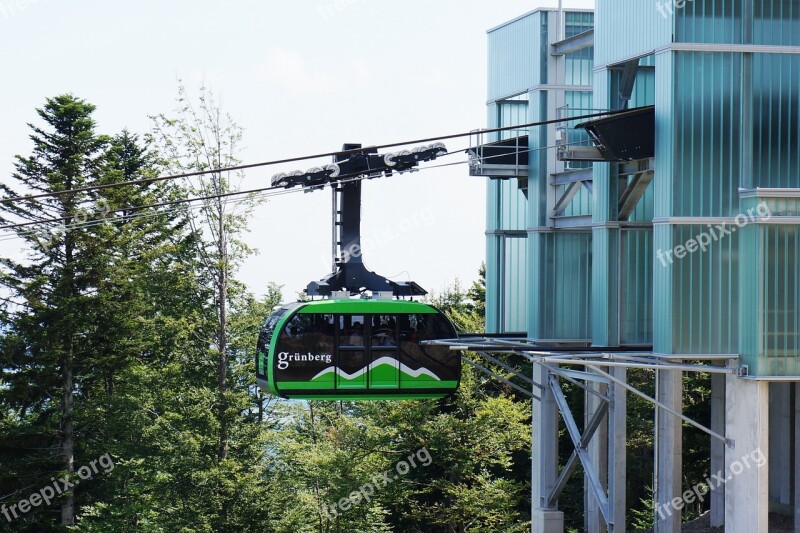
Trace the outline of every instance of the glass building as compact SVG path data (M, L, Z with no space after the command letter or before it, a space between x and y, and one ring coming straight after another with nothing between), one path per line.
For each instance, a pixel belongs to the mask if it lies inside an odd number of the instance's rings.
M627 162L591 162L580 156L590 143L578 120L499 132L477 139L471 174L487 176L487 332L520 333L543 345L641 350L670 362L727 366L738 371L713 375L712 428L728 440L712 440L712 471L723 470L746 454L759 450L769 457L769 467L749 469L712 494L712 525L726 524L734 531L766 531L768 509L795 510L800 529L800 400L800 204L800 1L788 0L597 0L596 11L539 9L488 31L488 128L506 127L622 109L655 106L655 126L653 158ZM660 409L657 419L657 501L662 505L681 495L681 420ZM674 411L681 412L681 372L657 370L658 401ZM560 531L557 512L534 487L534 530ZM680 531L680 511L658 520L657 531ZM501 144L524 157L489 159L486 147ZM534 424L553 416L544 400L534 411ZM534 463L547 460L534 451ZM534 464L534 475L546 476Z

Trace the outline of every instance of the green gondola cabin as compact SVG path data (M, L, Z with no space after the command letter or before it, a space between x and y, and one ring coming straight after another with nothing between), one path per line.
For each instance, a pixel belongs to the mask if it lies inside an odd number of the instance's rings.
M346 299L301 302L281 307L268 317L260 333L257 350L257 383L265 391L285 398L329 400L406 399L439 398L457 391L461 375L461 355L445 347L425 345L422 341L458 337L454 326L439 310L424 303L401 300Z

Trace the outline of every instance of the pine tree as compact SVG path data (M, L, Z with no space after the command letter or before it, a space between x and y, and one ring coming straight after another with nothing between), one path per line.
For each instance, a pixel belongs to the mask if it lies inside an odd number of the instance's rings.
M120 463L120 468L103 474L58 498L53 505L61 505L61 526L76 525L81 519L80 507L91 514L121 495L137 460L141 460L141 435L130 432L142 410L137 372L148 365L162 366L178 353L174 346L189 336L190 322L208 296L194 275L193 234L188 229L186 208L161 212L146 206L179 196L182 192L169 184L154 183L71 192L38 199L9 201L0 204L3 222L64 218L62 222L19 228L16 235L27 244L27 258L16 261L5 259L2 281L17 304L10 315L0 349L2 376L0 403L4 409L2 444L0 487L19 501L30 486L38 489L52 483L51 476L74 480L76 469L106 454ZM97 135L91 116L95 106L69 95L49 99L39 115L48 126L33 128L34 149L31 157L18 157L15 179L26 190L48 193L130 181L156 176L158 165L150 150L127 131L113 138ZM53 523L47 504L13 520L14 527L29 523L39 531ZM16 198L20 194L9 186L2 187L5 198ZM134 511L122 521L138 519Z
M11 318L10 333L4 344L4 381L9 385L3 394L19 421L25 421L17 428L20 435L38 433L40 444L49 452L43 459L40 454L30 454L27 460L34 466L24 478L38 486L59 470L70 480L74 477L76 448L79 444L75 424L77 391L87 372L86 362L91 350L88 338L94 328L89 317L98 280L96 274L105 254L83 228L63 230L73 224L80 225L93 207L93 195L87 191L39 199L0 203L0 219L5 223L56 218L60 221L44 225L50 232L17 227L16 234L30 246L30 256L21 262L3 258L3 284L24 307ZM13 177L24 191L42 192L61 191L84 187L97 182L108 139L96 133L92 114L94 106L70 94L49 99L37 113L47 126L31 126L34 149L29 157L18 156ZM72 525L75 520L75 491L67 490L61 502L61 524ZM18 197L19 192L3 184L0 188L6 198Z
M141 497L153 488L139 470L142 463L159 464L153 448L145 437L154 423L153 413L166 412L168 403L153 405L145 401L150 387L163 388L165 384L149 379L165 367L183 368L179 363L186 354L200 351L202 343L189 339L195 323L203 323L202 311L207 292L195 275L194 234L189 230L186 208L146 208L151 205L180 197L183 191L166 181L101 189L99 200L107 212L116 213L113 223L95 226L92 230L107 249L107 257L96 293L96 301L91 318L98 330L92 337L94 371L84 386L85 394L90 397L92 409L81 422L92 431L87 435L86 452L90 457L110 453L119 460L114 473L96 481L87 490L91 497L84 498L81 526L86 529L105 523L113 532L145 519L151 511L146 507L153 501ZM104 167L103 183L131 182L156 176L160 168L154 153L137 136L124 132L111 140ZM189 366L183 380L191 380L195 371ZM180 393L167 388L164 396Z

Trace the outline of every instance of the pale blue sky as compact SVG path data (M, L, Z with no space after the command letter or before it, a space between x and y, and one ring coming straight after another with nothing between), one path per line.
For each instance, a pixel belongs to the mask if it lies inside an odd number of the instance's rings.
M137 133L150 130L148 115L172 110L179 76L192 91L204 83L221 97L223 106L245 130L245 163L337 150L343 142L379 144L471 130L486 125L486 29L543 5L541 1L479 0L299 0L294 2L181 0L118 2L94 0L0 0L0 68L4 75L0 91L0 176L8 181L14 154L30 152L26 123L35 120L34 110L47 97L69 91L97 105L96 119L102 132L115 133L125 127ZM485 254L485 182L469 176L464 165L369 181L364 188L363 233L374 241L364 254L367 267L389 277L405 272L429 291L439 291L456 277L467 283L474 279ZM259 294L270 280L283 284L286 298L327 273L330 253L330 192L282 195L263 205L252 219L247 242L262 252L245 263L240 277ZM270 167L248 172L244 188L266 187L274 172L314 166L306 162L282 168ZM0 254L12 254L20 243L0 242ZM449 150L466 146L463 139L447 142ZM592 1L577 0L564 3L584 7ZM462 156L449 156L440 162L459 160Z

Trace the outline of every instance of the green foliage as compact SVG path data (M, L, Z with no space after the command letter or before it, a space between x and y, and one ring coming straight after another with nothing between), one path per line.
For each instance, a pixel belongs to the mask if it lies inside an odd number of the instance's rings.
M639 497L638 506L632 506L629 515L630 528L634 530L639 530L643 531L652 529L655 525L655 512L654 493L651 486L644 487L646 496Z
M452 286L445 287L441 293L432 293L428 298L429 302L447 314L459 332L479 333L485 331L485 308L486 274L485 265L482 264L479 271L479 279L473 282L469 290L464 291L459 280L455 280Z
M0 531L177 532L255 531L274 532L516 532L530 529L530 401L508 385L465 365L459 392L440 400L389 402L293 402L265 395L254 384L255 341L264 318L283 301L280 285L269 284L258 298L236 279L236 267L250 251L241 240L253 203L207 202L199 214L183 208L156 210L147 205L185 197L232 191L239 176L216 172L189 185L164 182L131 185L0 204L2 223L64 216L68 229L52 224L17 232L28 254L22 259L1 259L0 281L11 301L0 315L4 325L0 339L0 489L6 503L18 502L57 478L108 453L115 467L81 484L73 493L33 510L9 524L0 519ZM175 117L157 116L154 135L144 140L126 131L110 136L96 133L92 105L69 94L50 99L37 112L42 125L32 127L32 154L18 157L12 183L0 185L4 198L19 196L19 190L55 191L151 178L166 170L208 170L234 163L242 134L205 91L194 109L182 88ZM653 407L633 395L628 398L628 515L633 527L645 527L653 514L644 488L652 485ZM462 333L485 331L485 268L481 266L478 279L466 289L457 281L428 300L444 311ZM703 480L708 468L708 437L686 430L684 442L686 487ZM707 424L710 388L706 377L686 377L686 414ZM579 470L559 500L571 527L582 528L582 484ZM565 382L564 391L579 421L583 419L583 391ZM631 384L652 396L653 374L632 370L627 374ZM529 376L531 364L500 355L502 361ZM481 359L481 363L513 382L518 378L500 366ZM561 430L562 465L571 451L569 437Z

